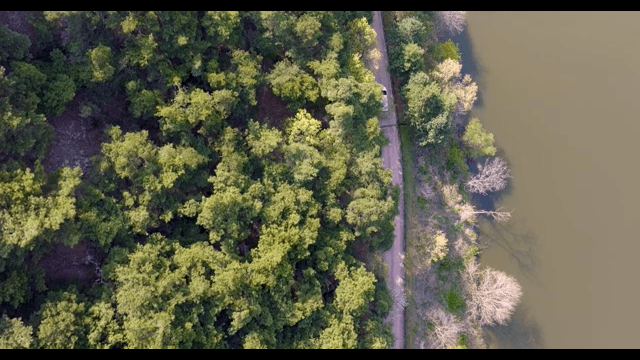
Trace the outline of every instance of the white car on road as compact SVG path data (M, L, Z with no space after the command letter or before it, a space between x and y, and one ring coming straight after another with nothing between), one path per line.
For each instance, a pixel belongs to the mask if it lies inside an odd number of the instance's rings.
M381 101L383 106L382 111L384 112L388 111L388 103L387 90L383 85L382 87L382 99Z

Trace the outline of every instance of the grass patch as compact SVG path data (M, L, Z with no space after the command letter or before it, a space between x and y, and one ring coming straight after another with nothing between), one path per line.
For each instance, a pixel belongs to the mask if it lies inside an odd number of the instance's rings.
M463 333L459 335L458 339L458 343L455 349L468 349L469 347L469 342L468 335L467 333Z
M413 232L409 230L418 222L417 198L415 193L416 183L415 175L413 171L414 158L410 148L411 146L411 134L407 125L400 125L398 130L400 135L403 172L404 190L405 232L405 246L407 250L405 253L405 287L413 290L416 267L410 264L415 264L421 260L414 257L409 249L412 249L416 241ZM408 291L408 305L406 308L405 328L411 329L411 331L405 331L407 348L411 348L415 341L421 337L418 329L421 328L417 311L416 301L412 292Z
M464 229L464 223L460 221L459 221L454 224L453 224L452 228L454 229L456 233L462 233Z
M460 269L463 266L462 259L457 258L453 259L452 258L448 253L440 262L438 265L438 271L439 273L443 273L447 271Z
M472 244L466 251L464 258L465 263L469 263L473 258L479 254L479 250L476 244Z
M422 210L427 211L428 209L428 199L422 196L418 196L417 199L418 204Z
M463 297L454 289L451 289L446 292L445 298L447 305L450 311L455 314L459 314L463 313L466 307L466 303Z

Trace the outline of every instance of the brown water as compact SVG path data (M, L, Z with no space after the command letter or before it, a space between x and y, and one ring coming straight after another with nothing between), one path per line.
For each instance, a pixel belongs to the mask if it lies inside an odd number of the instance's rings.
M480 97L472 114L480 119L488 130L494 133L499 152L510 163L513 177L509 188L496 204L514 212L512 219L503 225L482 223L481 234L490 244L481 257L481 263L512 274L523 287L523 297L510 324L485 329L490 348L567 348L640 347L638 305L640 293L639 191L638 138L640 131L640 12L470 12L467 31L454 39L462 44L463 72L470 73L479 84Z

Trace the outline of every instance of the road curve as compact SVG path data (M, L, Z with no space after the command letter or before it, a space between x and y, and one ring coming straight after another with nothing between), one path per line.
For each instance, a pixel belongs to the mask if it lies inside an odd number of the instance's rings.
M376 81L386 87L388 95L389 111L380 115L379 123L383 132L391 142L382 149L382 161L384 166L392 170L392 184L400 186L399 213L394 219L395 226L393 247L382 254L389 267L389 276L387 280L387 284L390 290L404 290L404 235L405 231L404 222L404 197L402 168L399 133L394 104L392 86L388 66L388 57L385 43L381 11L375 11L372 25L377 34L378 48L382 54L378 69L373 69ZM400 349L405 347L404 329L405 319L404 308L399 308L395 302L387 321L392 323L392 330L395 336L395 343L393 348Z

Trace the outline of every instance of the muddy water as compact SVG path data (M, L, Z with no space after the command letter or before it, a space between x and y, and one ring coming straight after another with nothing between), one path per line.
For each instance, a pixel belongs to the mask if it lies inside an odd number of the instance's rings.
M460 43L463 60L463 72L470 73L479 84L480 96L472 115L478 117L489 131L494 133L499 152L510 164L513 177L509 188L494 202L507 210L513 210L513 218L502 226L485 222L481 225L481 237L490 244L481 257L481 263L512 274L522 286L524 294L510 325L486 328L485 334L490 348L567 348L640 347L638 332L640 317L637 307L640 296L640 219L638 182L640 178L638 136L640 129L640 12L470 12L467 31L453 39Z

